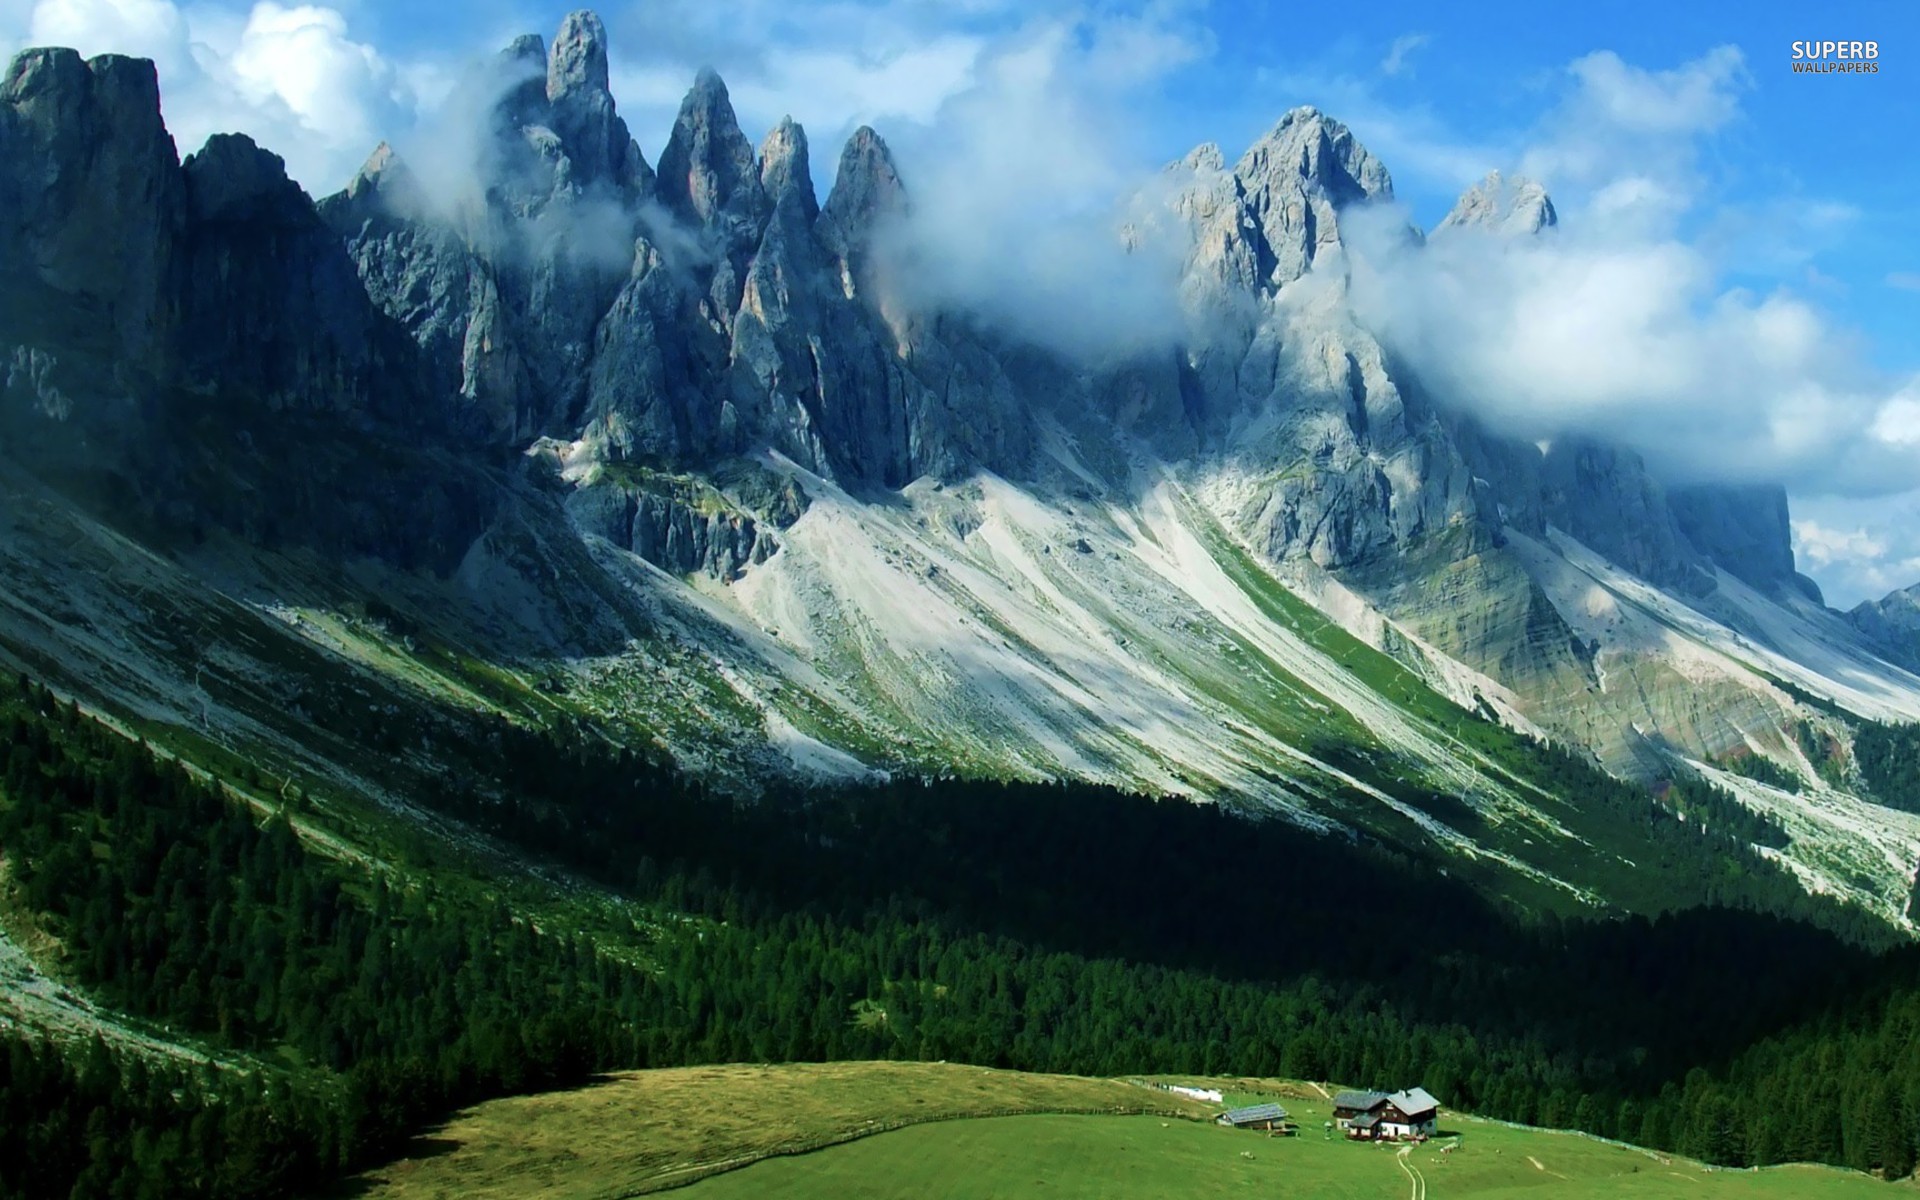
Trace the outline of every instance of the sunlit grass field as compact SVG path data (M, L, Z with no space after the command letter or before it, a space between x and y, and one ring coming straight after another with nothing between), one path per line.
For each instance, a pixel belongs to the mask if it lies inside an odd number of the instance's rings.
M358 1180L354 1193L394 1200L514 1196L604 1200L681 1187L689 1200L855 1200L888 1197L982 1200L1020 1196L1121 1200L1214 1195L1284 1196L1292 1200L1483 1197L1805 1198L1811 1200L1886 1197L1910 1188L1820 1166L1733 1172L1570 1134L1514 1128L1443 1111L1442 1137L1412 1148L1346 1142L1327 1133L1330 1105L1313 1086L1279 1081L1228 1081L1229 1104L1278 1098L1301 1125L1299 1137L1275 1137L1213 1125L1210 1107L1125 1081L1022 1074L946 1064L845 1063L770 1067L735 1066L629 1073L577 1091L505 1100L476 1107L416 1145L414 1157Z

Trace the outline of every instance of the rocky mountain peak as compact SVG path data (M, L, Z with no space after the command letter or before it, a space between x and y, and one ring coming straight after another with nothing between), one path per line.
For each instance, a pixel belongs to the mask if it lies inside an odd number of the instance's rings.
M516 62L539 66L543 72L548 66L548 52L544 40L539 34L529 33L517 36L501 52L499 56L502 62Z
M590 10L576 10L565 17L555 38L546 65L546 93L550 102L557 102L569 94L581 90L607 92L609 84L607 35L600 17ZM517 47L528 39L522 38L513 45Z
M304 222L312 222L311 205L303 191L287 175L282 157L260 147L244 134L215 134L200 151L187 157L183 166L187 179L191 215L196 222L225 222L274 220L295 215Z
M1472 227L1507 235L1525 236L1535 234L1558 225L1557 212L1544 187L1523 176L1505 177L1496 169L1464 193L1435 231Z
M496 74L485 76L480 83L481 88L500 88L495 108L498 131L508 132L543 119L548 106L546 87L548 57L545 40L536 34L525 34L516 38L497 55L493 67Z
M356 198L370 190L377 191L382 189L384 181L405 169L398 155L389 142L382 141L369 156L349 183L346 191L349 198Z
M759 153L761 187L775 208L792 203L810 226L818 218L819 208L812 181L807 139L803 128L787 116L766 136Z
M69 49L32 49L15 56L0 83L0 279L30 283L90 300L111 323L134 359L147 360L157 350L166 318L164 293L172 256L171 239L186 217L176 149L161 120L157 74L151 61L108 55L86 61Z
M1309 105L1290 110L1266 135L1249 148L1235 167L1235 174L1250 193L1280 188L1309 190L1323 196L1336 206L1355 202L1392 200L1392 183L1385 166L1357 141L1349 128Z
M741 131L724 82L711 68L703 68L682 104L659 167L661 195L668 208L681 217L703 225L712 224L725 213L754 216L766 205L754 148Z
M1226 170L1226 161L1221 147L1215 142L1206 142L1196 147L1175 165L1175 169L1191 173L1212 172L1221 172Z
M1233 308L1250 293L1272 293L1310 271L1325 250L1340 245L1339 210L1347 205L1391 200L1393 186L1385 168L1342 124L1308 105L1290 111L1247 151L1227 175L1219 148L1211 143L1198 147L1168 171L1181 182L1175 205L1195 232L1186 288L1190 298L1209 308Z
M864 125L855 131L843 148L836 173L836 179L818 223L820 239L832 253L846 261L858 260L869 248L875 227L886 221L904 216L908 210L908 196L886 142L872 129Z

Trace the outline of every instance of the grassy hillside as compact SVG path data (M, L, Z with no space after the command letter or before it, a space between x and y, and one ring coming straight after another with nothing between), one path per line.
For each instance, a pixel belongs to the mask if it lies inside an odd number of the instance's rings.
M1736 1172L1576 1135L1507 1126L1449 1112L1437 1140L1406 1152L1326 1137L1329 1104L1316 1088L1281 1081L1223 1080L1229 1103L1279 1097L1304 1130L1292 1139L1220 1128L1201 1118L1218 1109L1120 1081L993 1072L944 1064L849 1063L826 1067L724 1067L625 1074L578 1091L480 1105L415 1143L410 1159L356 1181L356 1192L375 1200L517 1197L588 1200L639 1195L687 1184L687 1200L853 1200L910 1195L965 1200L1028 1195L1096 1200L1255 1193L1309 1200L1394 1196L1581 1198L1585 1197L1844 1200L1886 1196L1890 1185L1857 1173L1803 1166ZM1169 1109L1147 1115L1090 1114L1072 1109Z
M910 1124L1014 1114L1055 1113L1149 1113L1186 1123L1207 1118L1209 1107L1115 1080L998 1071L943 1063L860 1062L779 1066L720 1066L621 1073L587 1088L479 1105L414 1142L403 1160L356 1180L355 1189L384 1200L423 1200L454 1196L479 1200L536 1195L567 1197L631 1196L671 1188L761 1159L806 1152Z

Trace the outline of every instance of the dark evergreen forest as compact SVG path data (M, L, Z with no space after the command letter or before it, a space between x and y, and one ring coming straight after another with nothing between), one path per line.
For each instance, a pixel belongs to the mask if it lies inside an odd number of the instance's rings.
M1658 801L1563 752L1539 748L1527 767L1541 783L1660 833L1676 877L1694 881L1702 903L1625 918L1541 918L1492 901L1413 856L1205 807L1081 786L913 780L866 788L779 791L745 804L577 730L476 729L496 772L446 779L421 802L621 892L663 917L642 961L624 961L584 937L534 924L469 889L442 888L422 863L389 871L320 855L281 812L263 812L20 681L1 705L0 845L10 905L60 939L64 971L105 1004L195 1038L243 1069L11 1038L0 1061L0 1196L288 1196L384 1156L455 1107L490 1096L565 1086L607 1069L716 1061L907 1057L1092 1074L1163 1072L1272 1074L1394 1087L1420 1081L1451 1105L1513 1120L1571 1126L1733 1165L1807 1159L1908 1174L1920 1134L1920 955L1863 915L1811 898L1745 844L1769 837L1732 799L1683 781Z

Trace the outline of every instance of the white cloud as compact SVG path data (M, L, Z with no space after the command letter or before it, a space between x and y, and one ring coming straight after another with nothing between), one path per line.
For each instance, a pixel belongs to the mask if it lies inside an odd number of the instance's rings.
M1737 92L1751 83L1739 48L1725 44L1675 69L1652 71L1629 64L1611 51L1598 51L1577 60L1567 69L1579 81L1581 106L1601 115L1608 126L1631 132L1668 135L1705 133L1722 127L1739 112Z
M1906 291L1920 291L1920 272L1906 271L1894 271L1887 274L1884 281L1887 286Z
M1887 552L1886 543L1872 536L1863 528L1848 531L1829 529L1810 518L1791 522L1795 551L1817 567L1836 563L1879 559Z
M1790 196L1745 210L1716 205L1698 167L1704 142L1737 120L1746 74L1739 52L1725 47L1668 71L1646 71L1605 53L1585 56L1564 73L1568 88L1513 157L1552 192L1563 224L1544 236L1516 241L1466 231L1411 248L1397 236L1398 214L1352 223L1363 239L1353 295L1364 319L1448 402L1478 412L1504 432L1534 440L1579 432L1631 445L1672 480L1778 480L1806 493L1884 494L1910 487L1920 472L1920 383L1876 370L1858 339L1829 319L1808 297L1783 286L1755 292L1732 282L1769 267L1785 278L1808 278L1810 246L1841 235L1858 215L1851 206Z
M1564 77L1570 86L1530 136L1517 164L1520 173L1544 182L1564 210L1586 209L1583 223L1642 236L1668 234L1707 187L1697 164L1702 139L1733 122L1740 111L1740 95L1752 84L1739 49L1725 45L1669 70L1649 70L1627 63L1609 50L1586 55L1569 65Z
M25 45L67 45L88 56L110 52L153 58L160 75L164 115L182 154L193 152L214 132L243 132L286 159L289 173L317 196L341 186L380 139L411 127L420 109L417 85L432 85L433 71L416 64L395 64L352 35L345 15L336 9L312 5L288 6L262 0L243 15L214 8L183 8L166 0L43 0L0 17L0 39L16 48Z
M1920 490L1862 500L1831 497L1794 497L1796 518L1793 522L1793 545L1802 568L1818 578L1830 604L1843 609L1920 582Z
M1422 33L1400 35L1393 41L1379 68L1382 74L1389 76L1411 74L1411 56L1431 40L1429 35Z
M968 311L1016 335L1076 355L1097 357L1175 341L1183 330L1174 287L1182 248L1158 241L1129 253L1120 236L1127 202L1149 172L1153 152L1139 142L1133 110L1138 92L1203 49L1177 19L1161 25L1130 17L1121 21L1039 20L986 47L975 69L975 83L946 102L931 122L888 130L915 210L898 244L897 285L911 304Z
M1505 432L1533 439L1580 431L1636 447L1669 478L1785 481L1798 487L1856 494L1904 488L1920 475L1920 395L1913 380L1887 379L1869 367L1859 347L1809 302L1784 290L1758 294L1724 286L1718 265L1694 247L1674 239L1633 239L1570 224L1547 236L1519 242L1471 232L1451 233L1423 249L1397 244L1386 231L1366 240L1353 294L1361 315L1450 403L1479 412Z

